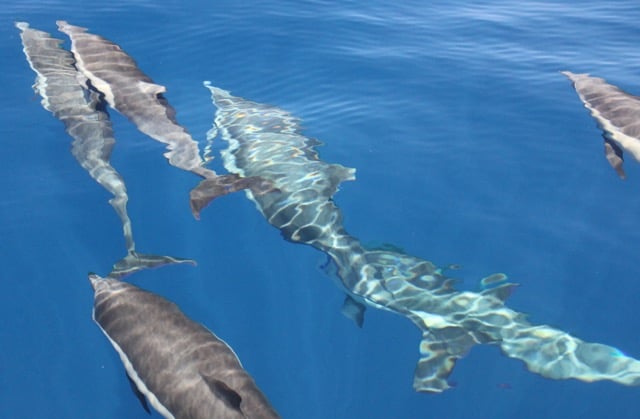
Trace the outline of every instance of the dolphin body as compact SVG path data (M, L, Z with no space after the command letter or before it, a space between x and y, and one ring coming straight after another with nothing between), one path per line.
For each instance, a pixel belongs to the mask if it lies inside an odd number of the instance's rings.
M314 148L319 142L302 135L299 120L279 108L246 100L205 82L217 109L209 140L219 134L230 146L222 152L225 167L231 172L243 176L259 176L273 182L276 190L259 196L246 192L270 224L279 229L286 240L310 245L326 253L336 265L341 287L347 295L343 311L360 324L365 305L390 311L408 318L421 330L420 357L415 372L413 385L417 391L442 392L450 387L447 380L456 362L476 344L497 344L507 356L523 361L530 371L554 379L574 378L584 381L609 380L628 385L640 385L640 361L627 356L611 346L585 342L551 326L530 324L525 315L507 307L504 302L515 286L502 274L495 274L482 280L483 290L479 292L455 290L454 280L430 262L390 249L368 250L344 229L341 212L332 199L341 181L354 179L354 170L321 161Z
M179 263L195 263L191 260L169 256L138 253L136 250L131 221L127 212L128 195L124 179L110 163L110 157L115 143L111 121L97 92L89 88L87 79L76 69L73 54L59 47L62 41L51 37L49 33L30 28L26 22L19 22L15 24L20 31L24 52L29 64L36 74L35 89L42 98L42 105L64 123L67 132L73 139L71 153L92 178L112 194L113 198L109 201L121 220L127 252L126 256L115 264L109 277L120 278L146 268Z
M18 22L25 54L30 65L37 75L34 87L42 98L42 105L64 123L67 132L73 138L72 154L84 169L114 197L109 201L120 217L127 249L127 256L115 264L107 279L92 274L89 278L95 292L93 318L120 355L132 385L145 410L149 411L145 398L166 418L263 418L267 419L279 417L242 366L231 348L204 327L186 317L176 305L160 297L118 279L140 270L172 263L193 263L192 260L136 253L131 223L126 208L128 196L124 180L109 161L115 141L110 120L99 93L92 89L88 80L76 67L74 55L59 47L62 41L45 32L30 28L26 22Z
M579 97L603 132L605 156L620 178L625 179L626 175L623 166L623 151L629 152L637 161L640 161L640 97L629 94L615 86L608 83L603 79L585 74L575 74L568 71L561 72L570 79Z
M195 174L205 179L189 193L192 212L196 215L216 197L250 187L255 193L264 193L272 188L258 178L240 178L235 175L218 175L212 170L205 167L205 161L200 157L198 145L184 127L176 121L176 112L165 97L166 87L156 83L139 69L135 61L116 44L100 36L88 33L86 28L75 26L63 21L57 21L59 30L68 35L71 40L71 51L74 55L76 67L90 82L95 89L103 95L105 101L113 108L133 122L139 130L157 141L166 144L168 151L164 154L171 165Z
M119 354L129 377L139 391L164 418L191 419L267 419L279 417L253 379L243 368L232 348L205 327L189 318L173 303L157 295L120 280L109 278L104 279L92 273L89 278L95 293L94 300L93 318Z

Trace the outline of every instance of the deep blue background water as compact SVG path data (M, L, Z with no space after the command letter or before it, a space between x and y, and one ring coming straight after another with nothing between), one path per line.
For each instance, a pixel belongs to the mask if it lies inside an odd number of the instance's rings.
M85 275L89 270L104 274L125 253L119 221L107 201L110 196L83 171L70 154L70 140L59 121L42 108L31 89L34 77L24 58L14 21L25 20L38 29L54 32L56 18L87 27L121 45L156 82L168 86L167 98L178 111L178 120L200 141L211 126L214 110L202 80L256 101L277 105L304 119L307 135L323 140L322 159L357 168L357 181L344 184L336 197L349 232L370 244L392 243L440 265L459 263L463 288L475 288L480 277L503 271L522 285L508 302L511 307L531 314L531 321L557 326L586 340L612 344L631 355L640 356L639 328L640 166L629 157L626 163L628 180L620 181L603 157L600 134L568 82L558 71L591 72L631 92L640 93L640 6L634 1L535 2L487 1L368 1L214 1L4 1L0 16L0 142L0 252L2 264L0 303L0 417L139 418L147 417L132 394L117 355L91 319L92 292ZM613 384L547 380L526 371L520 362L505 358L495 347L475 347L451 375L458 388L440 395L417 394L411 387L419 340L418 330L404 318L370 309L361 330L339 314L343 296L320 267L325 256L310 248L285 242L241 193L224 197L205 210L201 222L190 217L187 196L197 179L165 164L162 146L139 133L127 120L112 112L118 142L111 161L127 181L138 250L197 259L198 267L177 266L136 274L131 281L169 298L230 343L273 404L285 418L638 418L638 389Z

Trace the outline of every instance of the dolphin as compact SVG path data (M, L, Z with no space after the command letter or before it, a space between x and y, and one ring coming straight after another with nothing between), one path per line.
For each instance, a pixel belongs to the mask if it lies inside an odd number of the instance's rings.
M177 305L160 296L120 280L89 274L89 280L94 290L93 318L118 353L144 407L143 395L164 418L191 419L267 419L279 417L251 376L246 372L232 348L204 326L188 318Z
M421 330L420 356L415 372L413 386L418 391L438 393L450 388L447 378L457 362L476 344L498 345L507 356L523 361L530 371L552 379L576 379L584 381L608 380L627 385L640 385L640 361L625 355L613 347L596 343L588 343L550 326L530 324L525 315L507 307L505 301L516 285L508 281L505 274L494 274L482 280L479 291L456 290L454 279L446 276L443 269L426 260L406 254L394 248L368 249L346 231L341 212L332 198L340 182L354 179L354 169L321 161L314 147L320 143L303 135L299 120L284 110L238 97L205 82L211 93L216 109L214 125L208 137L219 135L230 145L222 153L225 169L240 176L257 176L273 181L276 190L262 195L247 194L268 222L278 229L286 240L311 246L327 254L336 266L340 286L347 296L343 311L360 326L365 306L394 312L411 320Z
M90 82L93 87L103 95L105 101L113 108L133 122L141 132L166 145L168 150L164 155L171 165L193 173L204 179L190 194L190 201L193 214L197 219L200 211L216 197L250 187L255 193L262 193L271 189L269 185L257 178L240 178L235 175L218 175L212 170L205 167L205 161L200 157L198 144L176 119L176 112L165 97L166 87L156 83L139 69L135 61L116 44L100 36L88 33L86 28L75 26L59 20L57 24L60 31L68 35L71 40L71 51L74 55L76 67Z
M584 104L603 132L605 157L621 179L625 179L626 175L623 166L623 152L629 152L636 160L640 161L640 97L629 94L617 87L608 83L604 79L584 74L576 74L565 70L562 74L570 79L580 99Z
M131 222L127 212L128 195L124 179L110 163L110 158L115 142L111 122L98 93L89 88L87 79L76 69L73 54L59 47L62 41L51 37L49 33L30 28L27 22L17 22L15 26L19 29L25 55L29 64L36 74L35 90L42 98L43 107L64 123L67 132L73 139L71 153L92 178L112 194L113 198L109 201L121 220L127 252L126 256L115 264L110 274L111 277L120 278L142 269L176 263L195 263L191 260L160 255L143 254L136 251Z

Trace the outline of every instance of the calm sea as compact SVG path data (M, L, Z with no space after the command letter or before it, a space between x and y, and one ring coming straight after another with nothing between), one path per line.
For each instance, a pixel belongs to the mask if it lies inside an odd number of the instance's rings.
M610 344L633 356L640 357L640 266L640 165L627 158L627 181L620 181L604 159L599 131L560 71L589 72L640 95L640 6L637 1L338 1L88 1L4 0L0 13L0 192L0 281L0 416L4 418L147 418L131 391L118 356L91 319L92 291L86 277L88 270L104 274L125 253L119 220L107 202L109 195L87 175L70 154L70 140L60 122L42 108L31 88L34 76L24 57L15 21L28 21L32 27L55 33L57 18L85 27L121 45L156 82L166 86L179 121L202 142L215 113L203 79L243 97L284 108L303 119L307 135L322 140L321 159L357 168L357 181L344 183L335 198L344 213L347 230L372 246L390 244L440 265L459 264L461 269L451 272L464 288L477 289L480 278L499 271L521 284L508 306L530 314L531 321L556 326L586 340ZM166 164L162 146L139 133L129 122L112 111L117 143L111 160L127 181L138 250L197 259L198 267L176 266L136 274L131 281L177 302L189 316L207 325L234 347L245 366L284 418L639 418L638 389L607 383L548 380L527 372L520 362L505 358L496 347L476 347L457 366L451 378L457 388L440 395L417 394L412 389L413 372L418 356L419 332L407 319L369 308L362 330L340 314L343 295L321 267L326 258L314 249L284 241L241 193L219 199L195 222L188 209L188 191L198 180ZM212 165L222 171L220 157Z

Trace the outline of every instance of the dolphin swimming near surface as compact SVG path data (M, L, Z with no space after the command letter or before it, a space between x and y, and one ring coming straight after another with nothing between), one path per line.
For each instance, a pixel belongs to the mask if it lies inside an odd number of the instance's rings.
M86 171L115 197L109 201L121 218L128 255L113 266L112 272L105 279L93 274L88 277L95 291L93 318L120 355L130 381L145 410L149 411L146 399L166 418L266 419L279 417L248 373L243 369L236 355L230 347L203 326L187 318L176 305L161 297L119 280L123 277L139 270L171 263L193 263L193 261L165 256L148 255L136 253L131 223L126 207L128 196L123 178L109 162L115 141L110 120L100 96L91 86L88 80L76 69L73 54L59 47L62 41L51 37L48 33L30 28L26 22L18 22L25 54L30 65L37 75L34 87L42 98L42 105L64 123L66 130L73 139L72 154Z
M279 229L284 238L293 242L311 245L327 254L336 265L341 288L346 292L344 312L360 324L365 305L389 311L408 317L421 331L420 356L414 375L414 387L417 391L442 392L450 387L447 379L456 363L476 344L497 344L506 356L522 360L530 371L552 379L578 379L584 381L610 380L627 385L640 385L640 361L625 355L613 347L596 343L588 343L550 326L530 324L525 315L507 307L505 301L516 284L508 282L505 274L495 274L483 279L480 292L456 290L453 281L431 262L391 249L367 249L344 229L342 213L332 199L341 181L354 179L354 169L322 162L314 148L319 142L303 135L297 118L276 107L246 100L205 82L217 109L210 139L219 134L230 146L222 152L225 169L240 176L258 176L273 182L276 190L262 195L247 194L270 224Z
M570 79L579 97L584 104L603 132L605 156L620 178L625 179L626 175L623 166L623 152L625 151L631 154L636 160L640 161L640 97L629 94L617 87L607 83L604 79L584 74L575 74L568 71L561 72Z
M113 108L133 122L139 130L157 141L166 144L168 151L164 154L171 165L193 173L204 179L190 194L191 209L195 216L216 197L247 188L251 189L256 193L264 193L272 188L259 178L240 178L235 175L218 175L212 170L205 167L205 161L200 157L198 145L184 127L177 122L175 110L164 96L167 88L156 83L139 69L135 61L116 44L100 36L88 33L86 28L74 26L64 21L57 21L59 30L68 35L71 40L71 51L74 55L76 68L91 82L92 86L104 96L104 100Z
M94 303L93 318L119 354L131 381L135 386L145 407L143 395L155 409L166 418L187 419L271 419L279 416L242 365L231 347L202 325L190 319L173 303L160 296L119 280L90 274L89 279L94 290Z
M60 48L61 40L53 38L49 33L30 28L26 22L19 22L15 24L20 31L24 52L29 64L36 74L35 89L42 98L42 105L64 123L67 132L73 139L71 153L92 178L112 194L113 198L109 201L121 220L127 251L127 255L115 264L110 276L116 278L123 277L141 269L175 263L195 263L190 260L158 255L142 254L136 251L131 222L127 212L128 196L124 179L109 162L112 150L115 144L111 122L98 93L88 87L87 80L74 66L75 62L71 53Z

